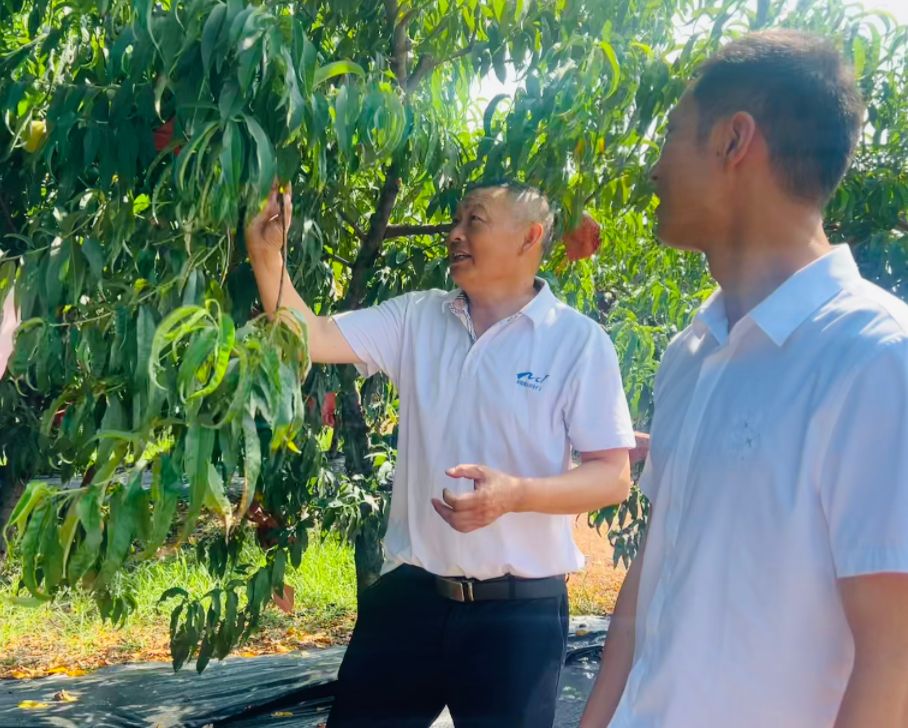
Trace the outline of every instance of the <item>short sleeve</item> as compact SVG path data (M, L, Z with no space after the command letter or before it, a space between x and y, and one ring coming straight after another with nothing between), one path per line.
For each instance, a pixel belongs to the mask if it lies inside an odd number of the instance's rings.
M406 294L388 300L376 306L333 315L333 319L344 337L362 364L358 368L362 375L368 377L380 371L387 375L396 383L399 374L405 324L412 294Z
M573 449L579 452L589 452L619 448L633 448L635 444L634 432L614 346L605 332L597 326L590 336L577 362L565 406L565 421L569 440Z
M839 578L885 572L908 572L908 340L899 340L888 344L854 375L836 413L821 471L820 496L829 529L830 542L836 573Z

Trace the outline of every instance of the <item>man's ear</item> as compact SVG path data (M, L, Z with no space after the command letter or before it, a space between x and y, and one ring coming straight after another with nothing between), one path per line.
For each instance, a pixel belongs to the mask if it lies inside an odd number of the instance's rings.
M523 253L527 252L537 245L541 247L545 230L543 224L539 222L535 222L530 224L525 235L521 250Z
M751 150L755 138L757 134L757 125L753 116L746 112L736 112L725 124L721 141L723 145L720 154L724 159L725 163L731 166L736 166L741 163Z

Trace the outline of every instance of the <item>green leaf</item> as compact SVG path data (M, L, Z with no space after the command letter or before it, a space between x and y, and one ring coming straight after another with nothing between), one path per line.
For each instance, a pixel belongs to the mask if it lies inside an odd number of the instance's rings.
M91 237L86 237L82 243L82 252L88 262L90 271L94 280L100 280L104 266L105 260L100 245L96 239Z
M227 9L226 5L219 3L212 9L203 27L201 42L201 52L204 72L207 74L210 68L212 55L215 51L219 37L220 37Z
M261 467L261 446L254 418L247 413L243 417L242 424L244 447L244 476L243 491L237 513L237 519L241 519L250 506L255 493Z
M165 388L158 380L157 374L160 364L160 356L165 347L178 341L198 328L208 314L205 308L197 306L183 306L173 311L165 317L155 332L149 358L149 367L150 383L156 387Z
M274 557L271 575L271 587L272 593L276 592L280 593L284 584L284 578L287 559L287 555L285 551L281 550L277 550Z
M107 525L107 535L104 558L99 572L98 585L109 584L115 574L127 557L137 526L138 515L136 507L139 500L137 496L141 490L141 471L132 480L129 485L120 488L110 500L110 513Z
M78 508L77 507L78 501L81 496L77 496L70 504L65 518L60 530L60 543L63 551L62 564L62 570L65 574L72 545L79 522Z
M153 556L164 542L170 530L176 510L179 497L182 490L182 477L178 469L174 466L173 459L169 454L164 454L154 462L152 473L151 498L153 505L153 511L151 529L143 551L139 558L147 558Z
M177 380L180 397L184 402L191 398L195 388L199 386L200 381L201 367L214 356L217 337L217 332L212 328L206 328L195 335L191 343L181 358L179 372Z
M174 586L176 587L171 587L164 591L159 598L157 603L161 604L167 600L177 596L181 597L185 600L189 598L189 594L186 589ZM179 608L183 608L181 604Z
M195 421L190 423L185 440L184 465L184 471L190 487L190 497L184 525L179 540L185 540L192 531L200 513L208 490L208 478L215 437L215 431Z
M231 523L231 505L225 493L223 479L213 463L209 463L208 476L207 480L208 488L206 495L206 505L223 518L224 518L229 531Z
M254 185L259 200L266 199L274 180L274 156L272 144L257 120L248 115L244 114L244 119L248 129L255 142L256 150L256 179Z
M215 391L222 381L226 373L235 342L235 327L232 319L227 313L222 313L219 328L213 373L205 386L201 389L188 396L190 400L203 397Z
M314 72L313 84L312 89L316 88L325 82L338 76L349 74L354 74L362 78L365 78L365 73L361 66L354 62L349 60L343 60L330 63L320 67Z
M21 531L26 521L33 510L50 496L51 490L46 481L34 480L29 482L9 517L4 529L4 537L11 528L15 527Z
M494 132L492 128L492 124L497 106L504 99L510 98L508 94L503 93L495 96L488 104L484 113L483 122L484 135L489 138L494 138Z
M150 307L146 305L141 305L138 312L136 327L136 345L137 349L136 372L136 383L143 389L147 387L151 363L151 354L155 331L154 316Z
M67 578L69 584L74 585L95 563L98 557L102 539L102 519L100 498L103 491L96 487L92 487L78 500L77 511L84 535L68 565Z
M599 45L610 65L610 79L609 88L606 94L606 98L611 97L619 88L621 78L620 65L612 45L602 40Z

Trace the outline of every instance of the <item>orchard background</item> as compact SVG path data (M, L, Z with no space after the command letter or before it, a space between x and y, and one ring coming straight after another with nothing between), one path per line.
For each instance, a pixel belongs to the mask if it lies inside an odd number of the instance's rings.
M293 185L294 214L285 261L297 287L319 314L370 305L410 290L448 286L443 234L466 184L509 177L539 186L557 206L559 233L574 228L585 210L601 223L604 243L597 256L576 261L558 246L543 271L558 296L602 323L616 343L635 424L645 431L651 414L653 377L663 349L714 286L700 257L661 248L651 236L656 199L648 183L665 118L697 65L725 39L761 27L797 27L831 35L853 62L868 106L867 125L850 173L826 211L830 239L851 244L864 274L906 299L908 291L908 26L840 0L438 0L221 2L0 0L0 301L13 289L22 320L7 374L0 381L0 510L10 542L14 586L25 602L46 601L74 590L91 595L104 617L121 623L135 606L139 563L188 543L213 580L206 590L167 589L174 666L195 657L198 670L252 635L273 595L284 593L285 573L304 558L310 533L338 533L353 543L359 587L374 581L381 562L379 541L395 458L397 394L386 378L359 379L353 367L309 367L303 326L271 323L260 314L243 240L243 222L256 211L275 178ZM648 509L637 489L623 505L589 516L612 540L616 561L632 559ZM491 78L507 92L482 99Z

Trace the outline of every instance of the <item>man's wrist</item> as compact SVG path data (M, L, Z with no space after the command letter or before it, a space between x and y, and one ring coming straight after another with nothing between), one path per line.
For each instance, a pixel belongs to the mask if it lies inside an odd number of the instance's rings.
M531 486L531 478L519 477L514 476L512 484L508 512L518 513L528 510L527 505L528 496Z
M282 252L266 245L252 243L254 244L247 244L247 250L250 262L255 267L267 270L280 270L282 263Z

